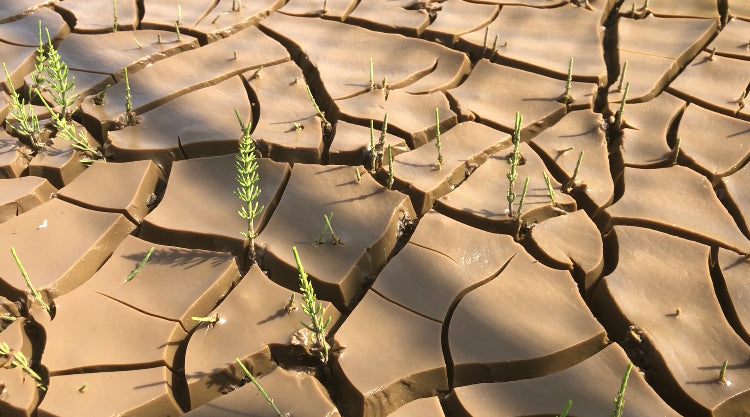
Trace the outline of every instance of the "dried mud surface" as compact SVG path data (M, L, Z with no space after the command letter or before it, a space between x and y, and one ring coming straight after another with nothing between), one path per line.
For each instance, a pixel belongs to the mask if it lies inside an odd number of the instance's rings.
M236 361L249 369L285 416L437 416L452 417L557 416L572 399L571 417L608 416L628 364L634 365L626 391L625 416L750 417L750 187L750 115L744 101L750 89L750 9L740 1L505 0L263 0L11 0L0 1L0 57L8 72L0 76L0 323L0 340L9 351L0 355L0 416L275 416ZM10 86L28 100L33 77L40 24L69 66L78 95L73 120L99 153L84 155L55 134L38 150L14 129ZM241 234L248 226L237 214L235 156L242 133L238 120L249 125L258 150L261 194L255 246ZM304 313L292 247L296 247L331 323L326 330L331 359L322 364ZM507 195L515 112L520 112L520 160L510 205ZM34 96L30 107L46 130L51 115ZM137 124L124 124L127 95L131 94ZM52 309L48 313L29 292L29 279ZM17 365L22 353L41 381ZM325 232L326 215L337 236Z

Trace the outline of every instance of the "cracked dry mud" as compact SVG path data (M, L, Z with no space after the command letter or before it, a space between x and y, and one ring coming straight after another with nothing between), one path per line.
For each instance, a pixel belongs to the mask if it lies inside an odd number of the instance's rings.
M262 0L0 0L0 57L10 75L0 77L0 340L11 350L0 369L0 414L4 416L275 416L235 361L239 357L286 416L446 417L557 416L572 399L571 417L608 416L628 363L636 365L627 386L624 416L750 417L750 167L750 115L744 101L750 87L750 7L741 0L481 0ZM25 98L32 84L39 22L48 29L80 92L73 120L105 158L86 165L71 144L56 136L38 151L11 127L19 122L10 114L10 84ZM235 155L242 132L237 119L250 124L258 150L262 209L255 221L257 264L253 264L235 189ZM291 248L296 245L317 294L332 319L326 336L331 346L331 361L322 365L302 324L298 275ZM516 195L510 211L506 197L515 113L523 115ZM51 314L32 298L10 249L15 249ZM126 69L138 124L124 127ZM328 214L341 245L316 242ZM11 359L14 352L24 353L45 389ZM36 97L32 108L45 126L51 116ZM151 256L136 276L126 279L147 253ZM444 160L436 167L438 131ZM373 158L370 141L385 153ZM572 58L569 99L564 95ZM306 85L324 114L317 114ZM556 194L553 205L543 174ZM216 317L214 325L192 318ZM521 189L529 178L520 214Z

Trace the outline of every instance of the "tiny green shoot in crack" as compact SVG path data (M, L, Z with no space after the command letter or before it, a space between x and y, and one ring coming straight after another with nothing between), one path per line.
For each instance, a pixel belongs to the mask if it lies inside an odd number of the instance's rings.
M486 53L488 36L489 32L489 26L488 26L485 28L484 37L482 49L483 54L485 54Z
M48 29L45 28L47 39L47 59L45 71L46 80L51 89L50 93L53 100L60 108L60 113L63 118L69 121L72 111L72 107L80 95L74 93L75 87L75 77L69 77L69 68L52 44L51 38Z
M330 132L332 128L331 124L326 118L324 112L320 108L317 103L314 97L308 84L306 87L308 95L318 115L321 119L322 126L325 131Z
M84 393L86 391L87 387L87 383L84 383L80 388L79 386L78 390L80 393Z
M298 122L293 122L293 125L296 132L300 132L304 130L304 126Z
M629 376L631 372L633 364L629 363L625 373L623 377L619 391L614 401L614 408L611 414L611 417L622 417L624 409L624 402L625 392Z
M719 376L717 380L717 382L724 385L728 385L728 381L726 378L726 372L728 364L728 360L725 360L722 365Z
M107 91L111 86L111 84L107 84L102 90L95 95L93 100L95 105L102 105L105 103Z
M155 249L152 245L147 252L144 257L137 265L135 269L128 275L124 281L124 283L131 281L138 273L140 273L142 269L148 261Z
M379 169L383 166L383 162L385 147L385 142L388 125L388 114L387 112L384 114L383 125L377 144L375 144L375 154L374 163L372 167L371 172L373 175Z
M3 61L3 68L11 93L10 108L9 115L14 119L16 123L7 122L15 132L29 139L31 145L35 150L39 150L44 145L41 141L42 137L41 127L37 116L31 104L26 104L15 89L5 63Z
M0 315L0 319L5 320L3 321L13 322L17 320L17 317L11 315L7 313L6 313L1 316Z
M676 165L678 163L678 159L680 151L681 141L681 137L677 136L675 143L675 146L672 159L672 165Z
M355 173L356 182L359 183L361 183L362 179L361 174L358 167L354 167Z
M369 90L373 90L375 85L374 84L374 75L373 60L371 56L369 59Z
M497 48L499 40L499 33L496 33L493 43L492 50L492 51L494 54L497 50Z
M41 88L45 81L45 72L47 56L46 53L42 38L42 23L40 19L38 22L38 46L35 52L35 65L34 63L35 70L31 75L33 84L32 88Z
M215 314L212 316L201 317L197 316L192 316L191 319L196 322L201 323L205 323L214 324L219 320L218 315L219 314Z
M12 245L11 252L13 257L31 293L36 301L49 313L51 310L50 306L45 302L41 294L36 289L33 285L26 270L25 269L18 256L14 247Z
M573 69L574 57L570 57L569 65L567 77L566 86L564 94L560 96L559 101L564 104L568 105L574 101L571 93L573 73Z
M435 110L436 126L436 136L435 145L437 149L438 156L437 157L437 161L435 167L440 170L444 162L444 158L442 154L442 148L440 134L440 121L439 110L436 106Z
M323 214L325 223L321 232L318 238L314 243L315 245L319 245L324 243L324 239L326 230L328 230L330 234L331 244L334 245L342 245L343 243L337 236L334 231L331 223L333 215L333 211L328 215Z
M622 128L624 121L624 111L628 93L630 84L631 83L627 82L623 93L619 109L618 110L616 118L616 126L618 130L622 130Z
M289 299L285 305L284 308L288 315L289 314L290 314L298 309L295 302L295 293L292 293Z
M260 384L252 375L242 361L238 358L236 358L236 361L239 365L243 371L253 384L255 386L278 417L283 417L283 415L279 409L275 404L274 400L269 396Z
M513 150L509 158L510 166L510 170L506 176L509 181L508 189L506 193L506 197L508 202L508 216L513 217L513 212L512 205L516 198L516 194L513 189L517 178L517 166L520 160L519 152L520 138L520 132L523 118L517 110L515 120L515 129L512 137L513 145Z
M623 63L622 69L620 73L620 80L616 92L621 92L623 88L623 84L625 79L626 73L628 66L628 60Z
M249 254L251 263L255 263L255 249L254 245L257 234L255 229L254 220L263 210L265 206L260 206L257 200L261 192L260 186L258 184L259 180L258 165L254 140L251 138L250 131L251 127L250 123L245 124L242 119L237 109L235 109L235 114L242 130L242 135L239 146L239 151L236 157L236 181L238 186L234 194L245 204L236 212L239 216L247 221L247 231L240 232L242 236L249 239Z
M128 126L133 126L137 124L136 114L133 108L131 91L129 82L128 71L127 67L124 67L123 71L124 73L124 77L126 93L126 101L125 124Z
M113 32L117 32L118 30L118 19L117 4L117 0L113 0Z
M375 168L376 156L375 152L374 129L374 121L370 118L370 136L369 153L368 155L370 160L371 172L375 173Z
M551 184L550 178L549 177L546 172L543 172L544 179L547 187L549 196L553 207L557 207L557 205L555 197L555 193Z
M568 400L563 410L563 412L557 417L567 417L569 411L572 405L572 400Z
M391 191L394 183L394 173L393 162L392 149L391 145L388 146L389 168L389 174L387 182L388 189Z
M178 22L176 21L175 20L174 25L177 37L177 41L181 41L181 35Z
M145 47L134 37L132 37L132 39L134 42L139 48L139 49L143 49Z
M529 177L526 177L524 185L520 199L516 217L517 223L516 236L516 240L520 239L520 235L522 227L523 206L526 195L529 182Z
M579 154L576 165L574 169L574 173L565 186L565 191L570 192L575 186L580 174L580 168L582 163L582 159L585 151L581 151Z
M0 355L7 357L11 359L11 364L15 367L20 367L29 375L35 380L39 383L38 387L43 390L47 389L41 384L42 378L31 368L27 357L23 353L19 351L13 352L12 358L11 355L10 348L8 344L4 342L0 342Z
M315 336L319 351L319 355L323 363L327 363L329 355L329 346L325 339L325 330L330 323L331 317L325 317L326 310L323 306L322 302L318 302L311 282L309 281L308 276L302 265L296 246L291 247L297 265L300 283L300 291L304 300L301 305L304 312L310 319L310 324L300 322L306 329L312 332Z

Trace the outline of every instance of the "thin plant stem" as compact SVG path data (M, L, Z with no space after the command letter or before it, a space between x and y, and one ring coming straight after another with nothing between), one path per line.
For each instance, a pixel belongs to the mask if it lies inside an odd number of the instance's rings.
M383 123L383 127L377 143L375 146L375 163L372 172L373 174L382 167L385 148L385 140L387 131L388 123L388 114L387 111L384 115Z
M183 40L181 38L181 34L179 29L179 25L177 21L175 21L174 24L175 29L177 36L177 40L179 41Z
M529 182L529 177L526 178L522 192L519 202L519 207L518 207L516 219L517 219L516 240L519 240L522 227L522 223L523 206L526 195Z
M516 111L515 127L512 139L514 148L509 160L510 164L510 170L506 176L508 177L509 183L508 189L506 193L506 197L508 202L508 216L513 217L513 212L512 205L516 197L516 194L513 189L517 175L517 166L520 160L519 155L520 133L523 117L521 116L519 111Z
M236 361L246 375L255 386L278 417L283 417L283 415L276 405L274 401L266 392L263 388L253 376L247 368L238 357Z
M113 32L117 33L118 29L118 19L117 4L117 0L113 0L113 20L114 18L113 25Z
M126 93L126 103L125 122L127 126L134 126L136 123L136 117L135 113L133 109L131 91L129 82L128 71L127 67L124 67L123 71L124 73L124 77Z
M14 131L30 139L30 144L35 150L39 150L43 145L41 142L41 127L38 118L30 104L27 106L15 89L5 63L3 61L3 69L11 92L10 97L10 116L16 120L17 124L10 123L6 121Z
M437 131L435 145L437 149L438 153L437 160L435 167L440 170L444 162L444 158L441 151L442 147L440 137L440 123L439 110L436 106L435 110L436 124Z
M370 57L369 62L370 66L369 67L369 90L373 90L374 88L374 74L373 61L372 57Z
M489 31L489 27L488 25L485 29L483 44L482 49L483 55L486 53L488 36Z
M42 23L40 19L38 22L38 46L36 50L35 57L35 70L32 74L32 80L35 88L41 88L46 79L45 77L47 56L42 38L42 29L41 31Z
M358 167L354 167L355 171L356 180L359 184L362 180L361 175L359 170Z
M388 146L389 168L389 176L387 181L387 185L389 190L393 190L392 189L394 182L394 173L393 162L392 149L391 145Z
M622 130L622 126L624 122L624 110L627 98L630 83L628 81L625 86L625 89L622 97L620 106L617 113L616 121L616 125L619 130Z
M547 187L548 189L548 193L553 207L557 207L557 205L555 197L555 193L551 184L550 178L549 177L546 172L543 172L544 179Z
M371 171L374 175L375 171L376 155L375 151L374 130L374 122L371 118L370 123L370 141L369 154L371 166Z
M247 221L247 232L241 232L242 236L249 239L249 254L251 263L255 263L255 239L257 235L254 225L254 218L258 216L263 210L265 206L260 206L257 200L261 192L261 188L258 184L259 180L258 166L255 144L250 134L251 127L250 122L246 125L241 118L237 109L235 109L235 114L242 130L242 135L239 146L239 151L236 157L236 181L238 186L234 194L244 203L237 212L239 216Z
M53 46L49 32L47 28L45 28L47 39L47 58L45 70L45 77L48 84L51 88L50 93L54 102L61 108L60 115L66 119L70 119L70 114L72 110L70 110L80 95L74 93L75 88L74 77L69 77L69 69L67 65Z
M178 11L178 20L177 18L176 24L179 25L181 24L181 16L182 18L181 9L181 4L179 4L177 5Z
M322 302L318 302L312 285L302 265L296 246L291 247L297 265L300 284L300 291L302 295L303 301L301 305L304 312L310 319L310 324L300 322L304 327L315 335L317 344L320 349L319 356L324 363L328 363L329 351L329 346L325 339L325 330L330 323L331 317L325 317L325 309Z
M323 244L323 239L325 235L325 231L328 230L330 234L331 238L331 244L336 245L344 244L337 236L334 231L332 227L331 220L332 222L333 211L328 215L324 215L324 219L325 223L323 228L318 238L314 243L317 245Z
M561 96L559 101L567 105L573 102L573 98L571 94L570 94L572 86L573 70L573 64L575 58L571 57L569 63L566 85L565 91L563 95Z
M676 165L678 161L678 157L680 152L681 141L681 137L677 136L676 140L673 157L672 158L672 165Z
M621 92L623 87L623 85L625 78L628 65L628 60L623 63L622 69L620 75L620 80L617 88L617 92Z
M332 127L330 122L326 118L324 112L320 108L317 103L310 89L309 85L305 85L310 99L316 110L318 115L321 119L322 126L326 131L330 131Z
M151 256L155 249L152 245L144 257L137 265L135 269L128 275L124 281L124 282L128 282L132 280L137 274L141 272L142 269L145 265Z
M623 377L619 391L617 396L614 401L614 408L611 414L611 417L622 417L624 409L624 402L625 392L629 376L631 372L632 368L632 363L629 363L625 373Z
M323 5L322 11L321 12L322 14L326 14L328 11L327 6L328 0L324 0Z
M569 399L566 404L563 411L558 417L567 417L569 411L572 405L572 400Z
M144 48L142 44L134 37L132 37L132 39L140 49L143 49Z
M727 382L726 376L726 372L728 364L728 360L725 360L722 365L719 376L717 382L726 385L728 381Z
M38 90L32 89L39 97L41 101L48 111L49 111L57 130L57 137L61 138L71 143L74 149L87 154L91 157L98 159L103 157L98 150L91 147L86 134L85 131L77 131L73 123L68 121L62 115L55 113ZM92 161L87 159L82 161L84 163Z
M51 308L44 300L41 294L36 289L33 285L31 281L27 272L21 262L16 252L15 248L11 245L11 252L14 259L27 285L35 300L37 300L42 307L48 312L50 312Z
M581 165L583 156L585 151L581 151L577 160L576 167L575 165L573 176L570 178L565 187L566 192L570 192L573 188L578 180Z

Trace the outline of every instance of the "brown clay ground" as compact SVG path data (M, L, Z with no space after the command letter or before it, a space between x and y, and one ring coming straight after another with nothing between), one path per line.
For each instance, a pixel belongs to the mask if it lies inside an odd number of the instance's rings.
M739 0L589 0L444 1L340 0L318 1L117 0L117 32L113 31L113 2L102 0L5 0L0 3L0 55L20 96L29 96L40 20L75 78L80 108L73 117L105 157L86 167L68 142L56 137L37 151L13 130L9 109L10 82L3 76L0 99L0 231L0 284L5 325L0 338L11 349L0 372L0 412L4 416L274 416L273 412L234 361L241 358L283 412L293 416L556 416L571 399L570 416L609 416L627 364L635 364L626 391L625 416L750 416L750 265L744 256L750 252L750 117L744 99L750 84L750 6ZM251 263L245 221L236 215L234 155L241 135L235 108L261 151L257 265ZM332 349L329 363L320 363L302 326L298 277L291 248L294 244L332 321L327 336ZM510 214L506 197L516 111L523 116L515 203ZM53 312L49 315L31 296L9 248L13 247ZM137 125L123 125L126 97L123 68L127 68ZM341 244L315 243L328 213ZM28 357L45 390L10 359L16 351ZM307 84L332 127L325 126L307 95ZM139 274L123 282L152 247L154 251ZM394 189L387 188L389 166L387 148L393 153ZM35 110L45 126L50 115L37 98ZM521 191L528 177L519 232L517 216ZM556 194L553 206L542 173L548 173ZM444 162L436 169L438 123ZM380 158L369 151L371 122ZM572 57L570 100L563 98ZM191 318L212 316L220 320L212 326ZM377 144L388 113L384 145ZM95 98L109 84L103 102ZM580 173L571 184L581 154Z

